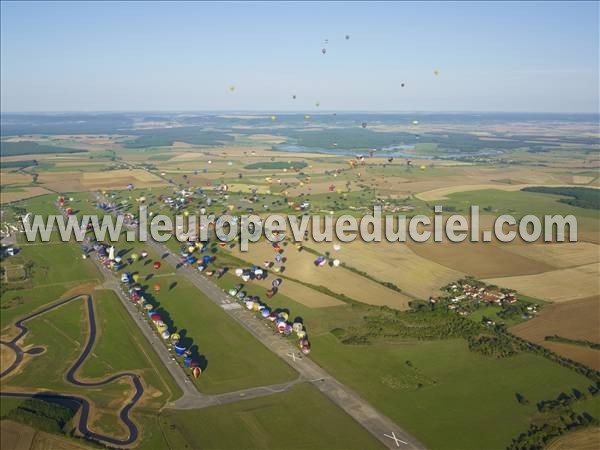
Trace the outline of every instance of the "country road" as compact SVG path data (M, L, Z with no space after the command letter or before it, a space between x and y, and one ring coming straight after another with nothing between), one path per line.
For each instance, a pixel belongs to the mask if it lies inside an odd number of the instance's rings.
M274 334L272 330L265 322L258 319L255 314L246 310L230 299L226 293L191 267L179 267L180 260L165 245L155 241L149 237L146 243L159 255L163 256L162 261L171 264L179 275L184 277L200 290L208 298L223 309L223 311L247 330L264 345L297 371L301 379L312 384L334 403L352 417L388 448L419 449L426 448L422 443L402 429L389 418L377 410L350 388L337 380L309 358L300 356L296 348L286 339ZM198 393L188 395L189 389L196 389L188 381L183 397L174 403L172 407L185 409L200 408L219 403L218 399L211 398ZM180 385L181 375L177 376L175 366L180 369L178 365L168 359L167 366ZM256 388L247 390L248 393L267 395L272 392L263 390L269 388ZM134 308L131 302L125 301L129 311L136 316L136 324L141 325L139 312L133 313L129 308ZM216 397L238 399L250 397L233 393ZM107 198L97 193L96 198L110 204ZM160 346L168 353L164 345L153 345L158 350ZM149 342L158 341L158 337L154 335ZM142 330L150 328L141 326ZM133 226L127 226L133 231Z

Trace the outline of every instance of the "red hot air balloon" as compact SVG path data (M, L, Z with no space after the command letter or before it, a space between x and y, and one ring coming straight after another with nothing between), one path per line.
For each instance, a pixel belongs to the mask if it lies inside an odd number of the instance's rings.
M155 292L159 293L157 292L159 292L161 288L159 284L155 284L153 288Z
M153 268L157 270L160 269L161 265L161 262L159 261L155 261L153 264Z

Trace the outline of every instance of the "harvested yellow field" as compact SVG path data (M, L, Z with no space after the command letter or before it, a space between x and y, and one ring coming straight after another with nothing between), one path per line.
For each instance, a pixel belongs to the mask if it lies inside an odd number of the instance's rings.
M248 140L259 142L263 142L271 144L276 144L280 143L285 142L285 138L278 136L266 134L255 134L253 135L248 136Z
M278 292L310 308L318 308L344 305L344 302L328 295L307 287L299 283L289 280L284 280L280 287ZM253 282L267 289L271 287L271 279L265 279L267 280L253 281Z
M16 422L5 420L0 421L0 431L1 446L2 450L27 450L31 449L36 432L36 430Z
M5 185L28 184L32 182L32 176L27 174L19 173L8 172L2 171L0 174L0 185Z
M359 240L349 243L340 243L341 249L337 252L333 250L332 243L319 243L311 242L306 245L322 253L329 251L332 257L340 259L344 264L365 272L379 280L393 283L403 291L419 298L426 299L437 292L441 286L465 276L462 272L449 268L420 256L413 251L405 243L392 243L387 241L367 243Z
M365 303L375 305L386 305L400 310L407 309L410 298L400 293L394 291L342 267L334 268L328 266L318 267L313 264L315 256L305 251L298 252L295 248L288 246L289 250L285 251L284 256L287 258L284 275L293 279L309 283L318 286L323 286L336 293L345 295L352 299ZM274 252L270 244L264 242L251 243L248 252L242 252L237 248L232 251L238 258L261 266L264 260L273 260Z
M600 442L600 427L594 426L596 427L589 427L569 433L554 440L546 448L546 450L597 450Z
M44 186L56 191L63 192L67 192L88 191L100 189L125 189L128 183L133 183L137 188L156 187L167 185L165 181L153 174L140 169L121 169L117 170L89 172L44 172L40 174L38 181Z
M594 368L600 371L600 351L587 347L550 341L546 341L544 337L556 335L570 339L595 342L600 342L600 297L596 296L577 300L547 305L542 309L541 313L531 320L517 325L511 328L511 332L525 339L544 346L561 355L582 363Z
M549 264L557 268L565 268L582 265L596 263L600 261L600 247L598 244L586 242L566 242L562 243L544 243L540 244L534 243L516 243L509 245L505 245L503 249L509 252Z
M594 181L595 177L588 176L574 175L572 178L572 182L575 184L588 184Z
M240 184L236 183L234 184L228 184L228 190L232 192L245 192L250 193L252 189L256 189L256 192L260 194L265 194L269 192L269 186L267 185Z
M0 367L5 368L9 367L14 361L16 359L16 355L14 351L6 345L0 344L0 361L1 365Z
M494 189L506 191L517 191L530 185L499 184L481 184L465 185L451 186L435 189L417 194L416 197L424 201L431 201L448 199L448 195L461 192L479 190Z
M416 243L410 240L407 244L413 251L424 258L457 270L466 274L481 278L536 274L557 268L541 260L537 260L507 251L508 246L504 244L477 242L470 242L466 240L459 243L430 241L423 243Z
M496 184L479 184L465 185L451 186L435 189L417 194L416 197L424 201L431 201L448 199L448 196L455 193L479 190L493 189L505 191L517 191L526 187L539 186L541 184L505 184L500 183ZM560 184L543 184L544 186L553 187L567 187L570 185Z
M561 302L600 295L600 282L598 276L600 268L600 263L594 263L571 268L550 271L540 274L487 279L486 282L500 286L514 289L526 295L550 301Z
M84 445L81 440L70 439L65 436L56 435L38 431L28 426L8 420L3 420L0 424L0 428L1 446L2 450L82 450L91 448Z
M24 187L17 191L4 191L0 192L0 203L3 204L43 195L50 193L50 191L42 187Z

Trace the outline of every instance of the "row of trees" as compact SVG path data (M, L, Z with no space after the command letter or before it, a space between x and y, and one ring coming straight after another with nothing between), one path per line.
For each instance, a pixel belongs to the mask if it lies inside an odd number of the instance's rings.
M24 400L22 404L8 412L3 418L24 424L36 429L47 432L57 434L64 434L66 426L77 412L68 407L53 402L49 402L34 398Z
M574 388L571 394L562 393L555 399L542 401L537 404L537 408L539 413L544 415L545 419L542 423L531 423L527 431L522 433L511 441L508 450L540 450L546 447L549 442L566 433L574 431L589 426L596 426L600 423L598 419L586 412L578 413L572 408L574 404L585 399L585 395ZM598 391L597 387L591 386L594 389L589 391L592 395L596 395Z

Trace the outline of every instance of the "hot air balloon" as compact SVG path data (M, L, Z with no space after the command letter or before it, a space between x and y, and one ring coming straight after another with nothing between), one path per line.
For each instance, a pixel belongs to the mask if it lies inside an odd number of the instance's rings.
M323 55L326 54L327 51L326 48L322 48L321 52L322 52Z
M159 261L154 261L153 266L153 268L157 270L160 269L161 265L161 262Z
M200 376L201 372L201 370L198 366L192 368L192 373L195 379L196 379Z
M366 128L367 126L367 122L362 122L361 126L363 127L361 128Z
M159 293L161 288L159 284L155 284L153 287L154 291L158 293L158 291Z
M294 99L296 99L296 95L292 95L292 99L296 100Z
M433 70L434 75L437 76L439 75L439 70L435 69L436 70Z
M277 116L273 115L269 118L271 118L271 121L275 121L276 119L276 117Z
M345 38L347 40L349 40L350 39L350 35L346 35Z
M320 106L320 102L317 101L315 104L316 107L319 107Z
M304 118L306 120L310 120L311 116L309 115L305 115Z
M174 345L175 353L180 356L184 354L186 350L186 347L178 343Z
M405 83L401 83L401 87L404 88L405 87Z
M229 91L231 92L235 91L235 87L234 85L230 85L229 87Z

